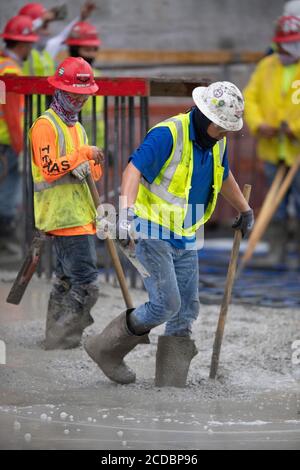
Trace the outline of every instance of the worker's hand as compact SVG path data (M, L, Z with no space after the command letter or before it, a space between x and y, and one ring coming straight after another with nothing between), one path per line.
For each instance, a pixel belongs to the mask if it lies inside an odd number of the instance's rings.
M85 161L79 165L74 169L71 172L75 177L81 181L83 181L91 172L90 165L89 161Z
M95 8L96 10L96 5L94 1L87 0L81 8L81 13L80 17L81 21L85 21L90 15Z
M126 208L121 210L117 216L116 227L116 236L122 245L126 247L135 243L137 238L136 234L134 221L135 217L134 211L132 207Z
M258 129L258 133L259 137L270 138L276 137L278 134L278 129L273 127L266 124L262 124Z
M236 219L236 220L232 226L232 228L236 229L241 231L242 235L243 238L247 236L251 231L254 225L254 214L252 209L249 210L241 213Z
M105 158L103 150L101 149L96 146L91 146L92 150L92 157L91 159L95 161L96 164L100 164L104 163Z
M97 209L96 226L96 233L98 238L102 240L105 240L109 235L111 238L115 238L116 228L116 215L114 211L110 213L104 209L103 205L99 205Z

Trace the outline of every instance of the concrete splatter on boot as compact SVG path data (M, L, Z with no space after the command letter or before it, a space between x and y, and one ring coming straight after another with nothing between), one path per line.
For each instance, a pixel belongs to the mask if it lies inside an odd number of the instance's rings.
M135 335L129 331L127 317L133 310L133 308L122 313L116 318L99 334L95 336L87 338L84 346L87 353L92 358L107 377L114 382L122 384L127 384L135 382L136 378L135 374L124 362L124 357L139 344L149 344L148 334L144 334L140 336Z
M65 296L57 295L56 291L51 292L48 308L46 330L45 349L49 350L58 349L69 349L79 347L83 332L85 328L93 323L93 319L90 313L91 308L95 305L99 295L99 290L96 284L92 283L80 287L81 292L71 291L65 292Z
M182 388L186 386L186 382L189 369L193 357L197 355L198 351L193 340L189 337L169 336L160 336L158 339L158 344L156 358L156 366L155 385L158 387L163 387L167 386L174 387L178 387Z

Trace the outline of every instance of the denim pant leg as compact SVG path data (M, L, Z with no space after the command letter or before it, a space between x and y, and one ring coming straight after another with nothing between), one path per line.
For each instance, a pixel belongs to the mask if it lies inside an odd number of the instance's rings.
M139 260L150 273L150 277L144 279L144 283L149 296L149 301L135 309L134 316L137 324L147 327L152 328L165 322L180 310L181 303L179 290L177 282L174 263L172 246L167 241L146 239L140 239L137 245L136 253Z
M297 220L300 221L300 171L298 171L293 182L291 191L295 206L295 211Z
M289 199L291 194L291 190L290 190L285 197L277 210L274 215L273 218L274 221L280 221L287 220L288 218L288 209ZM278 166L270 163L266 162L264 166L266 178L267 178L268 185L270 188L275 178L276 174L278 170Z
M79 235L77 236L58 236L54 237L54 244L57 256L57 276L61 279L66 278L71 285L70 296L76 301L82 304L85 296L85 285L93 283L97 280L98 274L96 263L96 253L94 236L90 235Z
M16 217L17 209L21 202L21 180L18 168L18 157L14 150L9 145L0 145L0 218L11 221Z
M175 268L176 276L181 298L181 307L179 311L171 317L166 324L165 335L170 336L190 336L192 331L192 324L198 317L200 308L199 295L199 277L198 256L196 250L177 250L178 254L175 259Z

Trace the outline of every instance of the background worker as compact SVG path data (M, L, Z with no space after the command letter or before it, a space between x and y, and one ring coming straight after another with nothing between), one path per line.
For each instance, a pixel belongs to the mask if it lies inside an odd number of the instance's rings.
M259 158L264 161L264 171L270 186L280 165L283 162L287 167L291 166L300 153L300 106L295 101L294 96L297 90L293 87L293 83L300 79L300 18L293 16L279 18L273 42L277 45L277 52L263 59L257 66L245 90L245 118L250 130L257 138L257 150ZM296 221L296 232L297 248L300 261L300 172L298 172L286 197L276 213L269 229L270 247L270 255L261 261L265 265L276 265L284 262L286 257L286 250L288 239L288 223L289 217L288 208L291 197L294 202Z
M51 292L48 306L45 345L46 349L66 349L78 346L84 329L93 322L90 312L98 297L96 257L94 242L96 211L85 178L90 172L97 181L102 175L100 163L103 159L103 152L96 147L89 146L86 134L83 127L78 121L78 115L89 96L96 92L98 88L95 82L92 69L88 63L81 58L67 58L58 67L54 76L47 79L56 90L49 109L36 120L31 129L30 134L32 153L32 170L34 186L34 202L35 224L38 229L52 235L57 258L56 281Z
M20 9L19 14L26 15L30 17L33 21L35 30L40 38L35 47L32 51L24 65L23 71L25 75L36 76L49 76L54 74L55 70L55 58L62 49L65 41L73 27L79 20L84 21L91 13L96 8L95 3L87 0L81 8L80 17L75 19L71 22L57 35L50 38L49 23L57 20L61 20L65 19L67 12L66 6L50 8L48 11L42 3L29 3L25 5Z
M132 243L131 235L133 223L140 234L136 250L137 257L151 275L144 280L150 301L133 310L128 310L112 321L101 334L88 338L85 344L86 351L110 379L118 383L130 383L135 381L135 374L126 365L122 358L139 343L147 343L150 329L166 322L165 335L159 337L156 362L156 386L185 386L191 360L198 352L191 337L192 325L199 313L198 272L198 259L196 247L196 230L212 216L220 192L240 214L235 225L245 236L253 226L253 213L229 169L226 139L227 131L239 131L243 125L242 117L244 106L242 94L235 85L229 82L216 82L207 87L198 87L193 92L193 98L196 106L188 113L175 116L157 125L150 131L141 145L133 154L123 176L122 188L123 206L116 224L116 232L124 245ZM98 220L98 233L100 237L107 229L112 230L111 220L105 218Z
M8 92L5 97L5 104L0 104L0 250L1 254L13 254L14 248L10 242L15 239L17 208L20 203L21 189L20 184L19 165L19 161L22 157L23 145L23 129L24 97L19 94ZM4 50L0 54L0 76L8 74L18 76L22 75L22 62L27 59L33 44L38 40L38 36L33 33L33 28L31 19L25 16L16 16L8 21L1 36L5 44Z
M65 42L68 46L69 55L72 57L81 57L93 66L99 52L101 41L95 26L88 22L81 21L74 24L69 36ZM97 96L96 101L96 146L103 148L104 146L104 121L103 114L104 102L103 97ZM82 110L81 117L81 121L86 131L89 141L94 143L93 140L93 111L92 100L88 100ZM94 70L94 77L100 76L100 72L98 70Z

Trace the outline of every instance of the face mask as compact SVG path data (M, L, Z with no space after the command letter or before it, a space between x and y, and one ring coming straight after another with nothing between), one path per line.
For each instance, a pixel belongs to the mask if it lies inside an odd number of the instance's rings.
M283 43L282 42L281 47L291 56L295 59L299 60L300 58L300 41L295 41L297 42Z
M78 114L81 110L88 98L88 96L85 96L85 100L79 102L69 94L61 90L56 90L54 95L53 100L50 106L63 121L69 126L75 125L78 120Z
M195 131L197 144L203 149L206 150L211 148L219 141L211 137L207 132L207 130L212 121L210 121L196 106L193 110L193 123Z
M279 53L278 55L281 63L282 63L282 65L286 66L294 64L298 61L295 57L291 56L293 55Z

